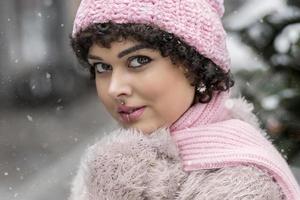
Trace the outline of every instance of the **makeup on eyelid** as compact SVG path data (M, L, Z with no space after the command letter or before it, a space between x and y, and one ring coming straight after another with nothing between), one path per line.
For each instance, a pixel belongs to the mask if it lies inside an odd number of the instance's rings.
M147 56L143 55L135 55L137 56L132 56L127 59L127 62L130 63L126 65L131 68L136 69L140 68L149 63L152 61L153 61L153 59ZM95 72L102 73L106 72L107 71L113 70L113 66L110 65L102 62L95 62L90 64L94 69L95 67ZM134 62L135 60L135 64L133 64ZM142 59L144 60L141 60Z

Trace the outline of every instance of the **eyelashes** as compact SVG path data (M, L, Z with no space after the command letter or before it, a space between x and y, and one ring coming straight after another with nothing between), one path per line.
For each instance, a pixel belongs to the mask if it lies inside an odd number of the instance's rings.
M139 56L133 56L128 58L127 61L127 67L133 69L138 69L151 62L152 60L150 57L142 55L137 55ZM101 62L98 62L91 64L91 67L94 68L96 73L104 73L109 72L113 70L113 67L109 64L108 64Z
M129 61L128 67L135 68L137 68L149 63L150 62L153 60L147 56L134 56L132 57L131 57L128 59Z
M98 63L94 63L92 66L95 70L95 72L99 73L103 73L109 71L113 70L112 69L112 66L101 62L96 62Z

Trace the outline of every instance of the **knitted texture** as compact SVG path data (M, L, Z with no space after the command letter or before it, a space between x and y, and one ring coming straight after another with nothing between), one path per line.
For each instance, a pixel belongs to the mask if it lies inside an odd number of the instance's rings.
M117 23L139 23L157 26L161 29L174 34L179 37L191 46L197 49L199 53L210 59L216 64L228 72L230 60L226 46L226 35L221 21L221 17L224 12L223 0L137 0L82 0L80 5L74 22L73 37L81 30L86 28L93 23L103 23L111 21Z
M226 109L226 100L224 104L217 104L220 106L217 110L207 109L210 106L198 104L188 110L183 117L170 128L172 136L178 147L183 164L184 171L192 171L202 169L207 169L222 168L232 166L253 164L259 168L267 171L278 183L281 187L288 200L300 200L300 191L299 186L288 166L286 162L275 148L261 133L262 131L251 125L238 119L231 119L218 121L221 108ZM208 114L210 117L206 118Z
M176 147L168 131L162 129L157 131L149 137L135 132L120 130L111 133L91 147L88 150L84 158L79 172L73 184L73 191L70 200L180 200L193 200L197 199L210 200L236 200L240 199L263 200L283 200L284 197L279 187L265 171L260 170L254 166L237 166L214 170L207 169L190 172L183 171Z
M184 129L186 127L191 127L201 125L207 125L205 124L221 121L228 118L228 114L226 106L226 102L229 98L230 94L229 92L215 92L212 97L211 101L205 104L201 104L199 103L194 106L194 109L190 109L186 111L186 113L179 118L170 128L171 132L178 130ZM193 116L197 116L198 117L193 117Z

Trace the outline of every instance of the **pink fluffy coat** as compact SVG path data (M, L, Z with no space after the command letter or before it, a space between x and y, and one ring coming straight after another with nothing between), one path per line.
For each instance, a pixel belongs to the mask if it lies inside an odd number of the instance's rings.
M89 148L83 157L77 174L73 182L70 200L140 200L172 199L189 200L195 199L214 200L232 200L236 199L267 200L272 200L287 199L279 186L267 172L252 165L244 165L221 168L222 169L206 169L189 172L185 172L182 168L182 165L178 150L168 130L164 129L158 130L150 136L145 136L139 133L120 129L106 135L98 142ZM232 106L229 115L233 118L241 119L256 127L259 127L258 121L256 117L252 112L253 106L247 103L244 99L239 98L237 99L231 99Z

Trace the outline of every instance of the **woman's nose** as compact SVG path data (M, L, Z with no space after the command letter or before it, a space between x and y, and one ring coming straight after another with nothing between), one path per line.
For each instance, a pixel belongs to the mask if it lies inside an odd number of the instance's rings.
M114 70L111 75L111 78L108 91L109 95L114 98L117 98L121 96L130 96L132 93L132 89L130 85L130 79L126 73L121 70Z

